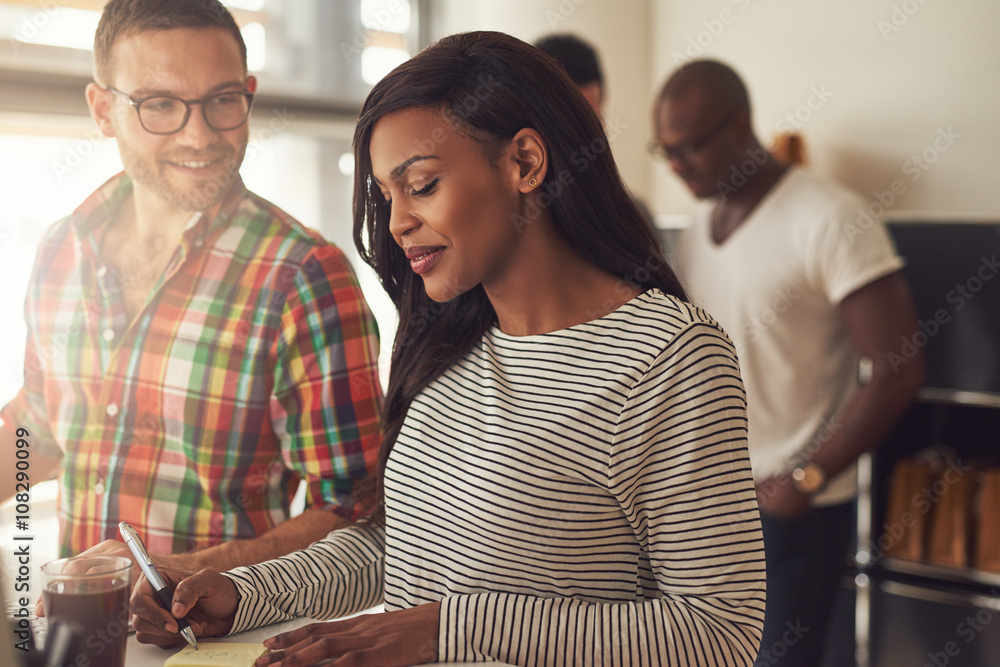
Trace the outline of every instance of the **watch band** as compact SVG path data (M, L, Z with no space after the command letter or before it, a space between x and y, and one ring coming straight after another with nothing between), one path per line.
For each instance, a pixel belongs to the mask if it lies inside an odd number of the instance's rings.
M825 471L821 466L814 462L810 461L794 469L791 474L792 482L795 488L802 493L812 496L822 490L826 483L827 479L827 475Z

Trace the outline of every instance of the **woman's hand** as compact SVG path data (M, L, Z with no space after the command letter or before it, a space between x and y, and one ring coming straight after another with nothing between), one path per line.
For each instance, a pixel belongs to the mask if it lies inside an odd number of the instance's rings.
M308 665L369 665L381 667L401 667L438 662L439 601L397 611L361 615L345 620L311 624L269 639L263 643L274 652L257 660L255 666L304 667Z
M238 594L232 581L220 573L209 570L202 570L195 574L159 569L168 587L174 588L172 609L169 613L160 605L148 580L143 576L133 590L130 602L136 636L139 643L148 643L163 647L172 646L184 643L175 619L186 615L191 628L196 637L225 635L230 629L234 621L238 600Z

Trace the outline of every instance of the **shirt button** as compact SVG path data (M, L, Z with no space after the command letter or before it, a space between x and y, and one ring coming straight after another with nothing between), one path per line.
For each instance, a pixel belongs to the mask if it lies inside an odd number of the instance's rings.
M204 240L202 238L198 238L193 241L193 246L196 248L200 248L204 244Z
M118 406L113 403L107 406L106 412L109 417L114 417L118 414L119 410Z
M115 337L115 333L113 329L109 328L104 330L102 336L105 342L111 342Z
M94 487L94 492L99 495L104 495L106 488L103 482L98 482Z
M102 278L106 275L108 270L106 266L102 265L97 270L96 274L98 278Z

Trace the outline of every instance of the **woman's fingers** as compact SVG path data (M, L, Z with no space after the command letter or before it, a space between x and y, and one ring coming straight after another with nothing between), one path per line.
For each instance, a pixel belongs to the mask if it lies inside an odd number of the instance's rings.
M336 622L325 622L323 623L315 623L298 628L275 636L266 640L264 644L270 648L275 649L283 649L294 645L310 637L332 632Z
M383 667L403 667L437 661L439 603L429 603L404 610L358 616L341 621L313 624L272 637L263 643L275 652L258 659L256 665L278 665L282 667L298 667L322 664L345 665L368 664Z
M235 615L238 598L234 584L220 573L207 570L188 575L163 569L161 573L167 584L173 591L170 611L163 609L148 580L142 578L133 591L131 603L134 616L133 624L136 630L138 641L162 646L179 644L184 640L178 633L177 618L186 616L196 636L224 634L231 628Z

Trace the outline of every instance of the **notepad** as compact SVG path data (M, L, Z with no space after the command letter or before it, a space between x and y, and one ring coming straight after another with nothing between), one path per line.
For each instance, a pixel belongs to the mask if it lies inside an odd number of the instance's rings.
M251 667L256 659L269 651L263 644L212 642L199 642L199 648L186 647L166 660L163 667Z

